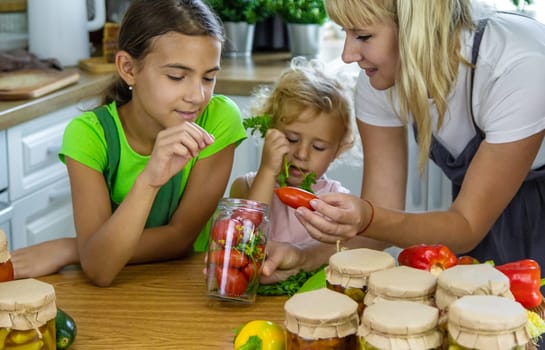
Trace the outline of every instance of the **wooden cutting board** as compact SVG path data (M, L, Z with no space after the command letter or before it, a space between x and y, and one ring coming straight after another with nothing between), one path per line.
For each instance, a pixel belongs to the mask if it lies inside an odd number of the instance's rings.
M65 70L61 71L55 70L32 70L22 70L4 73L0 73L0 100L17 100L35 98L49 93L77 82L80 76L78 70Z

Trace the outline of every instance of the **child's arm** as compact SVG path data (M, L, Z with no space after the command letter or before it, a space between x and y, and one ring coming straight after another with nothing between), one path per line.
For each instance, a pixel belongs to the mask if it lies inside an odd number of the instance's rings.
M270 128L266 133L264 143L261 160L261 163L253 183L249 190L248 199L260 201L270 205L272 201L273 191L278 176L282 168L284 155L288 153L289 147L289 142L286 137L280 130Z

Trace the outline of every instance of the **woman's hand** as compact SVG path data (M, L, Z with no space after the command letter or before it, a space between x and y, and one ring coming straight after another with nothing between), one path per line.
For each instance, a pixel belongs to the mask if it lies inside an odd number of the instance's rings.
M319 199L315 199L310 202L314 210L310 210L303 207L298 208L295 213L297 217L312 237L322 242L329 243L335 243L339 240L346 240L354 237L363 232L371 221L372 209L369 204L354 195L339 193L327 193L319 195Z
M148 180L148 182L151 186L160 187L164 184L187 164L189 160L198 156L199 152L214 142L214 137L194 122L186 122L179 125L160 131L157 136L150 160L142 173Z

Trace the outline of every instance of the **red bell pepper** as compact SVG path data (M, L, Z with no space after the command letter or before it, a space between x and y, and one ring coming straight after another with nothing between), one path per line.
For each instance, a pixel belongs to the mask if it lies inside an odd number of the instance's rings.
M421 244L408 247L402 250L398 256L398 260L399 264L429 271L436 275L438 275L441 271L451 267L457 264L457 257L447 246L440 244L429 245Z
M527 309L531 309L540 305L543 300L543 296L540 291L541 275L541 270L537 261L530 259L523 259L520 260L496 266L496 268L507 276L510 282L510 289L515 299Z

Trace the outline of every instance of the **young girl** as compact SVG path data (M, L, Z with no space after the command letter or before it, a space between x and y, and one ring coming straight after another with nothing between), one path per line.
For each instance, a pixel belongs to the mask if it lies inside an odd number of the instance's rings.
M286 181L289 186L301 186L309 174L316 176L316 183L310 188L317 194L331 192L350 192L338 182L327 178L325 173L329 166L340 154L353 146L354 138L351 103L346 90L340 82L324 73L324 69L317 60L308 61L302 58L295 58L291 63L291 67L282 74L272 89L263 88L255 94L257 105L252 112L265 118L270 117L271 124L265 135L261 161L258 171L249 173L236 179L231 186L230 196L261 201L270 205L270 240L299 244L314 240L294 215L294 209L282 203L273 192L274 188L279 186L279 176L287 177Z
M119 77L108 92L103 107L82 114L70 123L65 132L60 158L67 166L70 180L77 237L51 241L12 252L16 279L52 273L69 264L78 263L92 282L100 286L109 286L125 264L157 261L182 257L192 251L194 243L224 193L231 171L235 148L246 136L237 106L224 96L212 95L220 65L220 56L223 40L222 26L212 11L200 0L135 0L131 4L122 22L119 35L119 48L115 62Z

